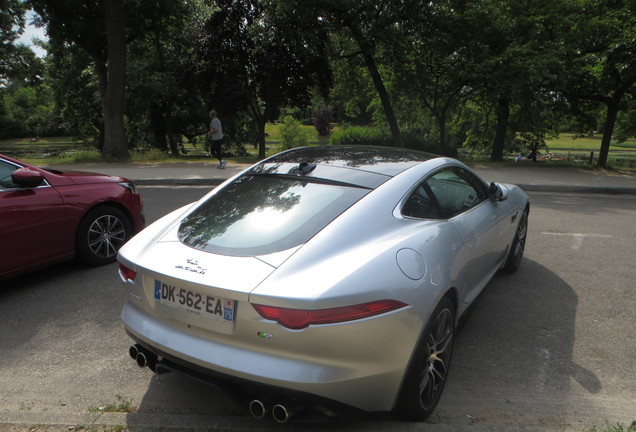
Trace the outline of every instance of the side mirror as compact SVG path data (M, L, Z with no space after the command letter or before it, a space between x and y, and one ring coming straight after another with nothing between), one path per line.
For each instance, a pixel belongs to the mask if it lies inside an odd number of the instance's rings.
M14 183L19 186L24 187L35 187L43 184L44 178L40 172L36 171L26 168L19 168L13 172L11 176Z
M502 189L497 183L493 182L490 184L489 191L489 195L491 200L496 201L503 201L507 199L507 197L504 193Z

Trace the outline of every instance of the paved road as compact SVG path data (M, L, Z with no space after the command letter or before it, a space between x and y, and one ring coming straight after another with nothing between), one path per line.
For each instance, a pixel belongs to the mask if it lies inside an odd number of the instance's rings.
M354 431L384 431L581 430L616 422L627 425L636 419L636 331L632 323L636 294L633 288L636 233L636 197L534 193L526 258L518 274L496 276L475 305L457 339L450 380L431 423L401 423L387 415L375 415L332 425L328 429ZM69 262L2 283L0 294L0 431L29 429L41 423L63 431L78 425L126 425L132 430L146 431L150 426L218 430L281 430L273 421L257 421L248 417L245 409L216 389L174 374L155 376L146 369L139 369L126 354L129 343L118 317L125 298L113 265L90 270ZM206 188L174 188L141 187L150 221L204 194ZM110 404L129 404L129 413L90 412ZM303 430L323 430L325 424L304 421L291 426Z

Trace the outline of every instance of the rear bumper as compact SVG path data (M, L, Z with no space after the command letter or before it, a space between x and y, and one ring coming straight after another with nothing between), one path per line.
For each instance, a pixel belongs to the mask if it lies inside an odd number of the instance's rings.
M141 348L145 354L150 354L149 367L158 374L169 372L175 372L221 389L232 397L239 403L247 407L251 401L256 400L268 401L271 405L278 404L285 404L298 407L319 407L321 411L333 415L361 411L351 406L311 394L240 379L236 377L204 368L198 365L173 356L154 347L146 344L127 330L128 335L136 342L136 346Z
M134 303L128 302L122 312L122 318L127 332L138 344L158 357L158 369L164 368L176 371L225 388L231 383L230 388L240 387L304 400L327 400L366 411L389 411L393 409L413 346L405 342L403 351L389 352L382 358L372 358L355 365L346 362L338 363L331 357L322 359L299 354L292 357L287 353L254 349L241 344L234 344L231 337L221 337L213 340L166 323L149 314Z

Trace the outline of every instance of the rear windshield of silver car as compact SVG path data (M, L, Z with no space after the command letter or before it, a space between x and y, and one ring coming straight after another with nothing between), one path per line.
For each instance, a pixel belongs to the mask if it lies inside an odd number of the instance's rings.
M178 236L181 242L193 248L219 254L235 256L250 256L265 255L293 248L306 242L348 208L371 190L344 184L311 180L286 176L257 176L242 177L218 191L183 220L179 229Z

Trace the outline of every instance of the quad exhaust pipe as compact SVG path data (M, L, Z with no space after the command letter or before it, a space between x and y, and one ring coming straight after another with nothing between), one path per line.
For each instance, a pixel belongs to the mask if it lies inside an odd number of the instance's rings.
M294 409L282 404L275 404L271 409L271 414L275 421L282 424L287 422L298 410ZM254 418L261 419L265 417L270 411L269 405L260 400L256 399L249 402L249 411Z
M261 419L265 417L265 416L269 411L267 407L262 401L258 400L252 400L249 404L249 410L252 416L257 419Z
M270 412L275 421L282 424L287 422L291 418L299 411L301 407L294 405L275 404L272 406L264 400L254 399L249 404L249 411L252 416L257 419L262 419L267 416ZM147 367L157 373L157 356L142 347L138 344L134 344L129 349L129 355L137 364L141 368ZM159 373L164 372L163 368Z
M136 344L131 346L129 350L129 354L136 362L138 366L142 368L147 367L156 373L156 362L157 360L155 356L144 349L140 345Z
M291 409L281 404L276 404L272 409L272 415L275 421L282 424L287 422L295 413L296 411L295 409Z

